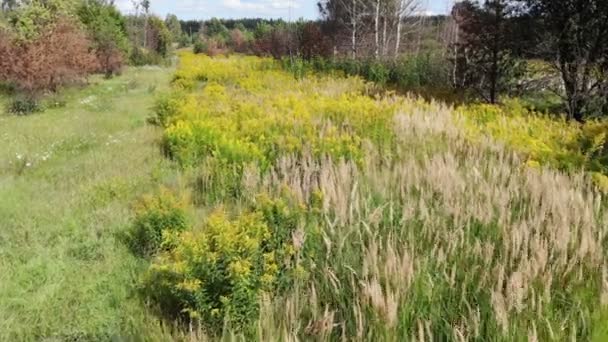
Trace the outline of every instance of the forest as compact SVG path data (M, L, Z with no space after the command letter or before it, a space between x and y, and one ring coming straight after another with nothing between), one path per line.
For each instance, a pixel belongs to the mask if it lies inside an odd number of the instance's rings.
M2 0L0 15L0 341L606 341L608 329L608 2L601 0L498 0L449 2L446 13L430 13L423 0L315 0L315 18L299 19L298 7L287 1L290 16L256 16L264 1L230 2L248 5L252 16L240 19L213 12L200 14L207 19L180 18L154 0L133 0L126 7L111 0Z

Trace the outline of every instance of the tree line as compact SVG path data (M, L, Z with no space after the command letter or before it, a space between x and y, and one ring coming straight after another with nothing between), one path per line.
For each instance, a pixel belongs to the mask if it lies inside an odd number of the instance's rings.
M442 56L445 64L451 65L446 76L454 90L465 90L478 99L491 103L498 103L502 97L540 90L553 93L561 98L569 118L582 122L587 117L608 114L608 0L494 0L478 1L468 0L457 2L448 16L431 18L424 16L418 0L322 0L317 4L323 20L324 35L330 38L334 49L353 59L397 59L409 54L410 59L423 53L431 53ZM531 66L546 65L545 69L531 76ZM437 41L429 49L423 42L428 39ZM429 36L437 26L441 34Z
M196 52L212 55L233 52L309 61L317 69L337 68L348 74L360 75L380 83L388 82L434 95L440 92L444 95L497 104L507 97L533 94L542 97L559 97L559 108L571 119L583 122L587 118L608 113L608 0L468 0L457 2L448 15L427 16L419 0L318 0L319 20L287 22L282 20L246 19L221 19L180 21L175 15L168 15L164 20L150 13L150 0L133 0L135 12L129 15L120 14L112 0L2 0L0 18L0 82L8 83L32 98L67 84L80 81L91 73L99 72L109 77L118 73L125 64L139 65L165 63L172 45L184 47L193 45Z
M468 101L482 101L495 104L508 97L535 96L541 101L559 101L558 110L566 113L568 118L581 122L608 113L608 2L600 0L513 0L461 1L456 3L448 15L427 16L419 0L322 0L318 2L320 20L289 23L282 21L212 19L204 22L182 22L182 28L197 29L194 40L198 43L198 51L214 54L230 51L268 55L278 58L289 57L326 62L313 64L317 68L338 68L349 74L357 74L381 83L387 82L419 88L433 95L441 91L454 93Z

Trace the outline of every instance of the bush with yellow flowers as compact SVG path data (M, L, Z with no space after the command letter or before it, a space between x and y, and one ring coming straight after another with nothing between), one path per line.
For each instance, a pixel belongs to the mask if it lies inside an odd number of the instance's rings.
M279 69L280 65L271 60L249 57L236 56L225 58L213 58L185 53L181 57L181 63L174 80L175 95L160 99L156 107L156 121L166 127L163 143L166 154L184 166L196 165L209 156L238 164L254 162L263 167L269 166L279 155L309 153L320 157L326 155L358 161L362 160L361 145L364 140L369 140L380 146L389 146L393 139L392 119L405 99L394 97L374 98L366 94L366 84L358 78L338 78L310 76L297 80L290 74ZM190 90L184 96L183 89ZM193 82L200 86L189 86Z
M370 85L358 78L309 75L296 79L273 59L238 56L215 58L183 52L180 56L180 65L173 79L174 93L158 100L155 121L166 128L163 143L166 154L184 166L199 165L205 158L212 157L234 164L255 163L264 168L271 165L280 155L310 153L318 157L325 156L361 161L363 157L361 146L367 140L386 152L394 143L393 119L397 113L407 111L415 101L387 93L381 96L370 96ZM539 163L570 171L586 168L591 171L608 174L608 125L605 121L589 122L583 126L530 111L520 101L510 100L501 106L478 104L462 106L455 111L463 116L469 139L474 141L484 136L490 136L526 157L529 164ZM429 106L416 101L417 106Z
M577 141L585 153L586 161L589 169L594 171L601 172L608 176L608 121L605 120L601 121L594 121L586 123L582 128L581 135Z
M180 104L184 99L184 94L180 90L176 90L169 94L164 94L159 97L156 101L154 108L155 115L148 120L150 123L161 126L166 126L171 118L177 115L176 111Z
M163 248L169 248L166 244L165 237L172 234L186 230L188 226L186 211L187 202L185 198L178 196L166 189L161 189L158 194L145 196L135 205L135 218L133 226L128 235L129 244L133 252L141 256L149 256L153 255Z
M292 239L299 226L302 212L300 208L283 199L271 199L267 196L260 196L253 207L233 218L222 206L208 216L202 227L174 234L165 234L163 244L175 246L158 254L143 280L145 294L157 304L165 315L184 318L202 324L207 331L217 332L226 322L233 326L244 327L250 320L257 317L259 302L263 293L271 294L278 289L287 288L292 280L303 275L298 267L297 253L303 247Z
M468 105L458 108L458 112L463 116L468 134L471 139L475 140L483 136L489 136L528 158L528 164L548 165L567 171L574 171L582 168L597 172L608 173L608 146L607 142L608 123L603 121L588 122L583 127L579 124L529 111L522 106L520 102L513 100L502 106L482 104Z

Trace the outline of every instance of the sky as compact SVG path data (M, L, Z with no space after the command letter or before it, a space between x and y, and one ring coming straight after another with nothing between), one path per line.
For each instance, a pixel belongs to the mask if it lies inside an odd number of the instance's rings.
M169 13L175 14L181 19L208 19L213 17L224 18L242 18L249 17L273 18L296 19L301 18L310 19L314 19L318 17L317 7L316 6L317 0L151 0L151 7L153 12L158 15L164 17ZM434 14L445 13L447 9L449 0L420 0L425 8L425 13ZM115 2L122 11L127 13L133 10L132 0L116 0Z

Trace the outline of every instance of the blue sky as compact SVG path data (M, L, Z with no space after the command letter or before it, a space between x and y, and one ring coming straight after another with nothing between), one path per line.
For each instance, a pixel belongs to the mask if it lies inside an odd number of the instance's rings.
M319 17L316 6L317 0L151 0L152 8L153 12L163 17L168 13L176 14L181 19L206 19L214 17L227 18L259 17L268 18L279 18L289 19L290 15L290 3L291 5L291 18L295 19L300 18L313 19ZM450 0L420 0L427 12L434 13L445 13ZM129 12L133 9L131 0L116 0L115 2L122 11Z

